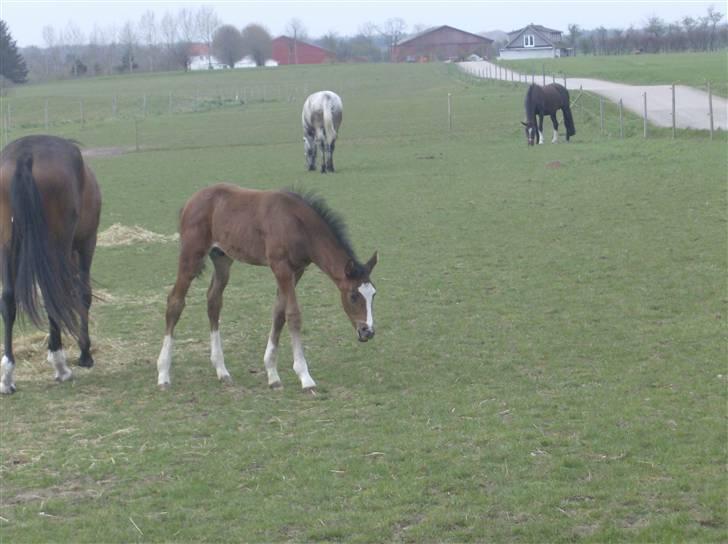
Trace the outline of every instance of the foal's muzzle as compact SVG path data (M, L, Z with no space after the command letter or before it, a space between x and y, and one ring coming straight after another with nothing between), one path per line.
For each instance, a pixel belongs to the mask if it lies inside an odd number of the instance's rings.
M374 329L365 325L357 327L358 340L361 342L366 342L370 339L374 337L375 333Z

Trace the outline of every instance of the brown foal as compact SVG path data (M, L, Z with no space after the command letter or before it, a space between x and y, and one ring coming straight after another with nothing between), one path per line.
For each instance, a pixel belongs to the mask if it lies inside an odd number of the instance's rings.
M291 335L294 361L293 367L304 390L315 390L316 384L309 374L301 336L301 316L294 288L308 265L314 262L340 289L342 305L356 331L359 340L364 342L374 337L373 298L376 291L369 276L377 261L377 252L364 264L358 262L346 235L346 228L340 217L317 196L286 191L261 191L244 189L230 184L218 184L199 191L190 198L181 212L180 227L180 252L177 279L167 301L165 338L158 360L158 386L169 386L174 330L185 304L185 297L192 281L202 270L205 257L209 255L214 266L214 273L208 291L208 314L211 331L211 361L220 380L228 382L232 379L225 366L219 330L219 318L222 305L222 295L228 281L230 266L234 260L250 264L270 267L277 281L277 296L273 309L272 325L264 358L269 387L282 387L277 370L277 352L281 330L287 321Z

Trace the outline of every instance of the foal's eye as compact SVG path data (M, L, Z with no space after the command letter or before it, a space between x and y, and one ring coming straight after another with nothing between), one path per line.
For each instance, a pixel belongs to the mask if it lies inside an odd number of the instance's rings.
M360 295L356 292L352 292L350 295L350 299L352 303L356 303L358 300Z

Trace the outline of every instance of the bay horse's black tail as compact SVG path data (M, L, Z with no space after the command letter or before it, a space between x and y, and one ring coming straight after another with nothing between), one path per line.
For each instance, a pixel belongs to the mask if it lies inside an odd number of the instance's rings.
M567 103L562 109L564 118L564 122L566 129L567 140L572 136L574 136L576 132L572 114L569 103L567 97Z
M76 339L79 335L79 316L81 308L79 281L70 253L70 240L68 248L60 247L51 237L39 190L32 173L33 159L30 150L19 155L10 188L10 195L12 214L12 227L10 259L14 273L14 290L18 307L26 313L34 324L40 326L42 322L38 297L39 288L46 314Z

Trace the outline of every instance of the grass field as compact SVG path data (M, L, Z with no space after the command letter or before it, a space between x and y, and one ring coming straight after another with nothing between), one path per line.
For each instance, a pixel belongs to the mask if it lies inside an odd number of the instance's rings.
M684 132L675 141L656 130L654 139L604 137L588 114L576 112L577 134L572 143L527 148L521 128L523 89L507 84L474 84L437 65L323 67L93 81L69 91L71 84L19 90L14 103L84 89L94 97L175 85L177 89L273 85L334 87L342 93L346 113L336 151L337 174L306 173L300 131L300 99L222 105L192 113L150 116L138 123L142 151L89 159L104 190L103 231L116 222L172 235L180 206L196 189L219 180L262 189L300 185L317 191L346 218L361 259L378 249L381 259L374 273L377 338L360 346L341 308L335 286L313 266L299 286L307 354L319 396L301 394L285 331L278 362L285 389L268 391L262 363L275 287L270 270L237 265L226 291L221 330L233 386L220 385L210 364L205 295L210 270L193 285L179 327L170 391L157 391L155 362L162 343L165 297L175 278L176 243L146 243L98 248L93 273L100 298L92 307L96 368L75 370L76 381L56 386L46 362L43 334L23 326L18 333L18 394L0 399L1 542L108 542L321 541L380 542L725 541L728 537L726 457L726 139ZM52 131L81 140L87 146L136 146L133 121L100 117L84 126L67 122ZM447 131L446 94L453 94L454 131ZM38 129L17 127L11 137Z
M514 61L502 61L501 64L526 73L541 74L544 67L548 73L565 74L569 77L587 77L640 85L659 84L679 84L691 86L706 90L707 81L711 82L712 91L717 94L728 97L728 54L725 50L713 53L683 53L604 56L580 56L551 59L534 59Z

